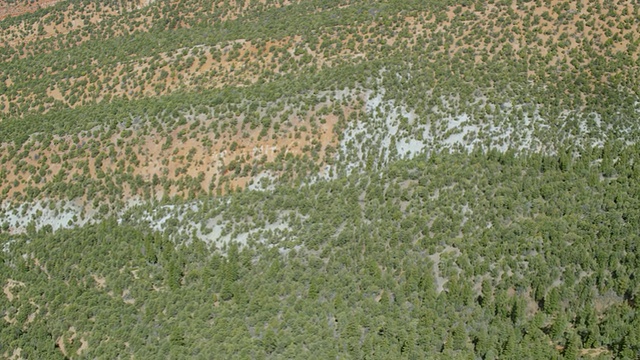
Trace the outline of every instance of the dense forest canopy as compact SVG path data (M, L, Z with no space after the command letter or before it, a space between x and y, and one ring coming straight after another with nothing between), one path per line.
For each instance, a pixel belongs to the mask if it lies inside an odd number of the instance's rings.
M63 357L59 350L84 356L185 357L332 357L461 358L539 358L591 356L634 358L638 351L640 322L635 306L640 287L636 280L639 209L638 159L637 147L612 154L619 160L608 169L594 161L601 154L582 154L581 159L564 163L556 156L516 157L497 153L449 154L393 163L386 172L371 172L299 187L281 186L270 192L250 191L202 202L190 220L204 224L211 218L222 219L233 240L223 244L208 244L189 234L148 229L144 206L130 210L125 220L107 219L94 225L53 232L48 228L19 235L2 234L4 244L2 271L8 280L2 300L6 323L1 332L6 347L23 349L22 356Z

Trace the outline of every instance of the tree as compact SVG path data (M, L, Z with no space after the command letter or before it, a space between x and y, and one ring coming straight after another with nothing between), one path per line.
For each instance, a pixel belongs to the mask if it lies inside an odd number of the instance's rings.
M512 305L510 317L513 324L517 326L521 324L524 319L525 306L526 306L523 299L515 295L512 300Z
M560 303L559 294L557 288L554 287L549 291L545 297L544 306L544 311L548 314L552 314L559 310L559 301Z
M460 322L453 331L451 337L452 335L452 346L453 350L465 350L467 347L468 336L464 325Z
M278 339L276 334L272 328L268 328L264 335L263 336L261 343L262 343L263 348L267 354L271 354L272 353L277 349L278 343Z
M556 341L560 340L567 326L567 322L566 318L564 314L560 314L558 315L557 315L553 322L549 331L549 334L552 339L552 340Z
M491 308L493 303L493 288L491 282L491 280L485 278L482 282L481 289L481 294L479 298L479 302L482 307L485 308Z
M579 338L575 332L571 331L566 333L565 339L565 343L563 351L563 355L564 359L570 360L574 360L578 358L579 342Z

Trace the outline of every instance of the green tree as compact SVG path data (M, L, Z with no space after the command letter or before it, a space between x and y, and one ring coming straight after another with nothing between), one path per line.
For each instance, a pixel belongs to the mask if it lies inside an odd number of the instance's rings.
M563 351L563 355L564 359L573 360L578 358L579 352L579 343L580 341L578 336L575 332L571 331L567 332Z

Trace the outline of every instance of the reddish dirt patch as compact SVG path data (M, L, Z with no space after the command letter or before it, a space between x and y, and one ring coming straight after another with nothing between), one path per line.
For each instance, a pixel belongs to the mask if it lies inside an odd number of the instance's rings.
M228 189L244 188L261 172L266 171L275 176L297 176L319 172L338 146L339 123L348 117L362 105L356 93L356 97L343 103L321 102L309 109L289 108L284 105L273 113L268 109L282 106L275 103L259 110L262 114L256 119L254 113L248 118L246 113L215 116L211 114L185 115L188 119L184 124L165 129L135 125L130 128L119 128L110 135L103 136L104 130L63 137L54 136L45 142L34 141L26 145L29 149L17 158L6 161L1 175L0 191L6 199L38 189L45 190L39 196L55 198L69 198L67 190L55 193L48 192L62 183L72 186L80 182L93 182L94 188L78 198L84 204L93 203L95 207L100 205L107 186L127 198L131 196L188 196L193 191L223 193ZM12 145L8 143L0 143L0 155L8 153ZM132 180L121 181L123 175ZM262 121L268 121L267 128Z
M5 1L0 1L0 20L5 18L9 16L18 16L23 14L37 11L38 9L48 7L56 4L59 0L36 0L34 1L25 2L21 2L18 4L9 4Z

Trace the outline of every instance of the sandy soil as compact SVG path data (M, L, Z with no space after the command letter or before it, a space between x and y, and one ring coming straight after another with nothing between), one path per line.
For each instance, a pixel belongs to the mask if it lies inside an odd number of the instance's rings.
M14 287L19 286L25 286L25 283L11 279L8 279L6 284L4 285L3 290L4 293L7 298L10 302L14 300L15 296L14 295L11 291Z
M90 134L81 135L76 138L71 136L55 137L49 146L37 143L31 146L30 154L23 159L26 166L16 172L16 162L5 163L6 179L0 186L0 190L10 187L7 194L9 198L17 192L24 192L29 186L40 187L51 181L63 168L61 163L48 163L48 170L36 184L34 175L28 171L29 165L38 169L42 167L41 159L54 157L67 158L66 181L81 175L96 179L98 169L107 174L118 172L120 160L124 160L125 168L131 165L131 176L139 176L145 181L150 181L155 177L169 179L175 183L182 179L193 179L202 176L200 183L203 189L219 189L221 177L225 177L229 186L245 188L255 176L234 173L230 167L234 162L244 167L252 166L257 161L269 163L276 161L276 157L286 155L301 156L308 155L312 148L318 149L318 161L321 166L327 146L338 148L338 137L336 131L338 117L332 113L317 114L324 106L333 107L333 102L325 102L303 112L293 112L276 132L272 127L261 137L262 124L251 130L246 123L243 127L244 114L238 116L236 128L228 128L218 139L213 132L202 133L195 137L187 136L192 132L191 123L195 118L163 135L153 130L123 138L122 129L106 140L94 137ZM88 151L92 147L98 148L107 157L98 168L95 156ZM203 127L219 121L215 116L199 115L197 120ZM31 215L38 213L41 219L52 211L44 204L29 211ZM354 104L340 104L340 109L346 118L357 109ZM12 227L24 227L27 223L18 224L16 214L7 214ZM187 190L180 190L178 185L171 185L169 196L185 194ZM62 221L70 221L79 211L57 211L66 215ZM132 163L125 150L130 147L139 163ZM125 184L126 199L140 195L130 192L129 184ZM163 148L167 135L172 139L171 146ZM83 146L84 153L77 157L75 147ZM0 154L10 145L0 143ZM277 120L286 109L271 116ZM90 203L89 199L80 200L80 205ZM115 158L110 157L111 148L115 150ZM162 191L162 186L157 186L155 191ZM87 174L81 166L86 163ZM311 122L311 117L316 118L315 123Z
M104 289L106 286L106 278L98 276L99 275L93 274L92 275L93 279L95 280L98 288L100 289Z
M0 2L0 20L1 20L8 16L17 16L26 13L34 12L36 10L54 5L61 0L32 0L27 3L21 1L19 5L11 4L4 0Z
M83 337L81 337L79 341L81 342L81 345L76 352L77 355L80 355L85 351L89 349L89 344L87 340Z

